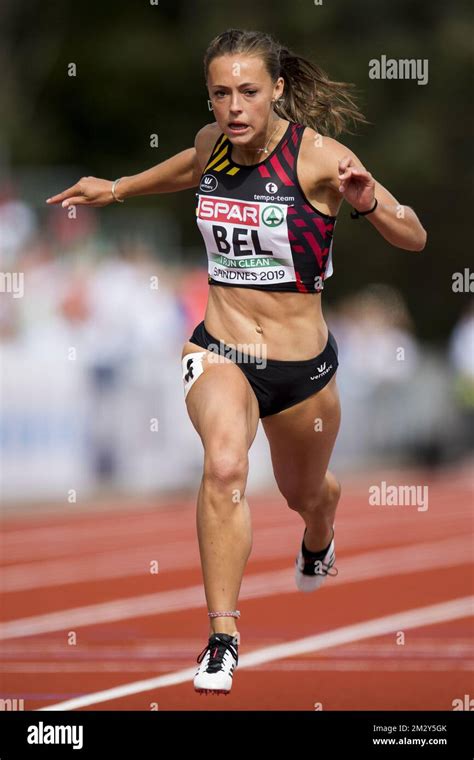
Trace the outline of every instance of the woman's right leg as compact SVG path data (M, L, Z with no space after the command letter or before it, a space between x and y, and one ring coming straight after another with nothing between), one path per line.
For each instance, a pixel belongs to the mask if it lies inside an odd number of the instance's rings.
M251 516L245 493L248 473L248 452L257 432L259 412L257 399L246 377L237 364L207 351L203 363L203 372L194 383L187 394L186 403L189 416L202 441L204 449L204 466L197 504L197 529L206 599L209 611L231 611L236 609L244 570L252 547ZM232 634L237 633L237 619L233 617L210 618L210 634L218 632ZM183 355L203 349L188 341L183 349Z

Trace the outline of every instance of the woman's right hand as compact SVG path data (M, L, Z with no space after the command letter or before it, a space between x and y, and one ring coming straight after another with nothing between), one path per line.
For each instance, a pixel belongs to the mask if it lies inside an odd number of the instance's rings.
M102 207L114 202L111 190L113 182L109 180L89 176L87 177L82 177L75 185L60 193L47 199L46 203L51 204L62 202L61 203L64 208L72 205L84 205L98 207ZM120 197L119 191L117 194Z

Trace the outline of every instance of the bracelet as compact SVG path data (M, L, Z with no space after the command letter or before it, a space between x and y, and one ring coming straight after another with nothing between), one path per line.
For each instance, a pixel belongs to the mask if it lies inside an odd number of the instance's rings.
M355 209L352 210L350 215L352 219L356 219L360 217L360 216L364 216L373 212L376 208L378 204L378 201L375 197L375 202L372 208L367 211L363 212L360 212Z
M115 201L122 203L124 202L124 199L120 199L115 195L115 191L116 187L123 177L120 178L115 180L112 185L111 192L113 197Z
M217 617L229 616L236 617L236 618L240 617L240 611L238 610L233 610L235 611L214 612L208 612L208 616L212 618Z

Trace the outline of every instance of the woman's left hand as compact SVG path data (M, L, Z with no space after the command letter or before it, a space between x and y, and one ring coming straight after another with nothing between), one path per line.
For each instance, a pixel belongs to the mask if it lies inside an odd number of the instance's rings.
M371 174L363 168L359 168L355 163L352 157L346 156L338 161L339 191L350 205L357 210L361 212L367 211L373 207L375 200L375 181Z

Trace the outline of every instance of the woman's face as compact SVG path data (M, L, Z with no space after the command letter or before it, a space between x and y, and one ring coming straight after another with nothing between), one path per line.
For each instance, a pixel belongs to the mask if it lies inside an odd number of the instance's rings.
M272 108L272 99L278 99L283 92L284 80L280 76L274 86L262 59L254 56L233 54L214 58L209 65L207 84L215 118L220 128L235 144L244 146L250 143L258 142L266 133ZM239 122L244 126L240 127L235 122Z

